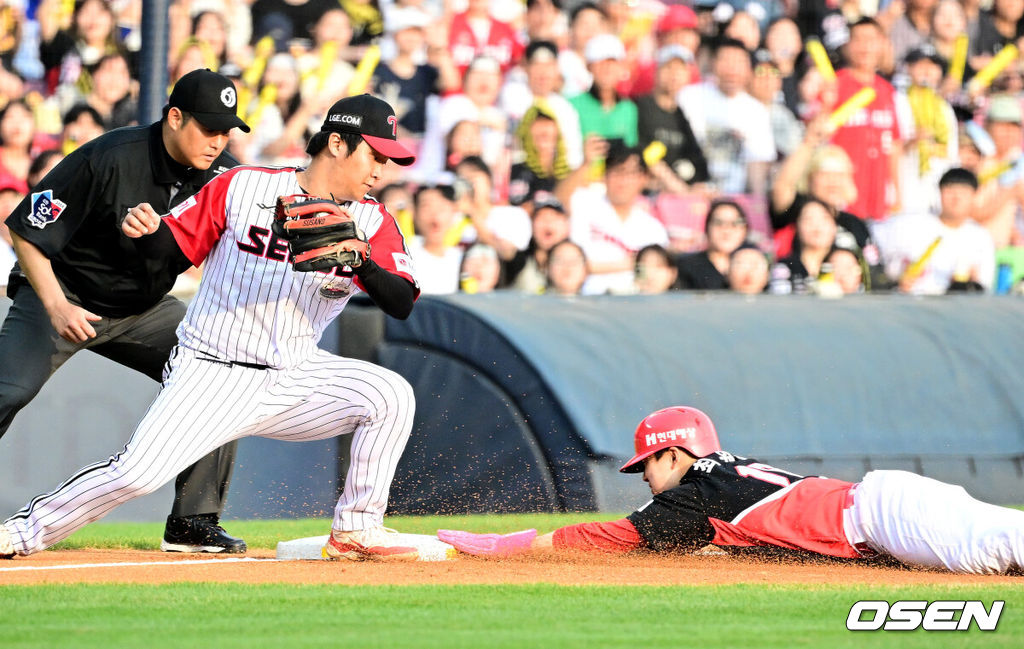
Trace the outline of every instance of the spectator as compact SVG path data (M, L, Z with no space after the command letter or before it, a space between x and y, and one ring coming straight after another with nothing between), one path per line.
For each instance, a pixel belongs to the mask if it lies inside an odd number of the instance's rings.
M353 34L350 44L354 46L368 45L378 39L384 32L383 19L378 0L339 0L342 8L349 17Z
M170 61L169 75L172 85L185 75L196 70L216 68L216 61L211 48L205 42L190 38L183 42L181 46Z
M500 204L496 204L491 171L483 160L477 156L470 156L463 159L455 168L456 177L463 182L466 189L459 198L459 210L469 217L475 231L475 239L496 249L501 253L503 258L510 258L516 251L527 248L531 235L530 217L522 207Z
M866 220L883 220L893 211L898 211L898 200L901 191L899 165L902 154L901 137L895 106L895 91L890 83L877 74L883 59L886 45L885 36L879 24L871 18L863 18L850 26L850 40L846 47L848 66L837 73L837 105L840 105L864 87L873 87L877 95L872 103L857 112L832 135L832 142L844 149L853 162L855 184L858 190L857 199L845 208L855 215Z
M516 130L516 137L525 159L511 166L508 193L509 202L513 205L522 205L538 192L542 191L550 193L555 191L557 183L569 175L570 169L562 132L554 115L545 107L535 104L527 110Z
M94 84L92 91L86 97L86 102L97 111L108 129L112 129L137 124L138 105L134 95L134 83L131 77L127 59L121 53L107 54L100 59L93 74Z
M607 15L602 8L592 2L584 1L571 11L570 18L569 47L560 51L558 61L563 81L562 94L567 97L573 97L587 91L593 85L593 77L589 71L585 57L585 45L596 35L610 33L610 26Z
M855 182L853 163L844 150L834 145L820 145L825 139L824 116L808 124L804 139L794 153L783 162L773 185L770 204L770 215L775 234L775 252L778 259L791 254L796 219L805 202L812 197L822 201L835 211L840 239L851 234L872 270L873 286L880 288L886 283L878 249L865 222L844 209L856 200L858 191Z
M994 153L982 163L984 170L1008 168L996 178L985 183L979 192L973 214L974 219L988 230L996 249L1011 245L1021 245L1024 241L1024 235L1017 223L1017 214L1024 206L1024 177L1021 173L1022 138L1024 131L1021 124L1024 118L1019 97L999 93L991 98L985 120L985 129L990 137Z
M43 151L34 159L29 171L27 180L28 186L28 190L32 191L43 177L59 163L63 159L64 155L59 149L48 149Z
M579 116L580 129L584 138L595 135L610 141L619 141L627 147L636 146L638 142L636 105L627 98L620 96L616 88L625 73L625 48L617 37L607 34L594 36L586 45L585 57L594 82L589 91L569 99Z
M959 36L965 34L967 30L967 20L963 5L957 0L939 0L936 5L932 20L931 42L942 59L949 62L954 58L956 41ZM960 85L954 80L950 78L943 86L944 96L948 99L960 91ZM968 81L974 76L971 56L967 58L961 83Z
M664 247L657 244L652 244L643 248L637 253L636 260L635 276L636 292L642 294L659 294L678 288L678 272L674 261L669 253Z
M978 183L974 174L961 168L954 168L947 171L939 181L941 210L938 216L926 213L908 214L874 226L875 235L884 254L886 270L902 292L933 295L946 293L953 283L977 282L987 291L991 291L995 272L995 250L990 234L970 218L973 209ZM937 245L926 259L925 254L937 240Z
M220 66L228 62L228 30L225 16L218 11L202 10L193 15L191 27L191 34L193 38L208 45L216 63L211 69L218 72Z
M835 244L837 232L836 217L833 208L818 199L808 199L800 210L796 223L796 236L791 254L775 264L771 272L771 292L777 294L804 294L813 292L815 283L819 277L823 263Z
M395 109L402 135L422 138L426 127L426 108L428 100L445 92L458 89L460 82L448 56L444 56L442 61L431 50L425 50L425 30L430 24L430 19L426 12L414 7L400 7L388 12L385 22L387 33L393 37L396 49L395 55L389 60L378 65L374 75L374 91L387 100ZM421 63L425 51L432 55L432 62Z
M389 213L393 215L405 239L409 241L415 234L415 228L413 222L413 195L406 183L396 182L384 186L375 192L376 197Z
M892 52L893 60L898 62L904 60L908 53L927 43L932 33L932 23L937 1L933 0L906 0L906 8L902 15L894 19L888 30L888 35L892 45Z
M449 132L445 140L445 171L453 172L458 165L465 159L469 157L479 157L483 155L482 127L477 120L465 119L455 124Z
M745 11L735 11L723 29L722 34L725 38L737 40L743 45L747 51L752 53L757 49L761 42L761 32L759 23L751 14Z
M987 57L996 54L1006 45L1014 43L1024 34L1024 24L1022 20L1024 16L1024 3L1019 0L994 0L991 4L991 10L983 11L978 15L977 32L970 40L971 53L985 61Z
M520 60L523 52L523 46L519 41L512 26L492 17L490 13L489 0L467 0L466 12L453 15L449 29L449 48L453 61L461 76L465 74L472 62L481 56L486 56L495 60L499 64L501 73L505 73Z
M456 220L455 191L451 185L437 184L424 184L414 193L414 219L417 235L407 245L417 271L417 278L422 294L446 294L457 293L459 286L459 272L462 256L462 249L446 241L450 229Z
M661 183L663 188L670 193L686 193L691 185L703 184L709 180L707 162L690 125L678 102L678 94L689 82L693 56L688 50L678 45L670 45L659 49L657 56L658 64L653 92L636 100L638 115L638 133L640 146L646 149L653 141L661 142L665 147L665 156L653 166L652 173Z
M606 161L604 191L599 187L584 188L573 193L571 205L571 238L583 248L590 263L589 276L584 294L628 293L633 290L635 255L644 246L655 243L667 246L668 238L664 227L650 212L641 192L647 181L646 167L639 149L619 146L610 148Z
M799 145L803 136L802 124L784 103L782 91L782 73L771 57L767 50L759 50L755 55L755 64L749 90L750 95L762 104L769 113L772 134L778 157L782 158L791 154Z
M687 60L687 83L696 83L700 78L700 70L696 63L695 58L701 43L697 16L693 9L683 4L673 4L668 6L658 21L655 35L659 51L674 46L681 47L689 53ZM656 80L656 71L659 57L657 54L651 61L639 64L634 68L629 95L635 97L646 95L654 91Z
M705 250L680 256L678 260L678 273L680 287L684 289L705 290L721 290L729 288L728 279L729 264L732 253L746 242L748 231L748 224L745 212L739 204L731 200L719 199L711 204L705 222L705 232L707 243Z
M497 104L501 86L502 75L499 63L494 58L478 57L469 66L464 75L462 93L448 96L440 101L436 111L428 111L426 131L415 170L420 177L431 178L440 171L453 166L445 157L445 140L457 124L466 121L475 122L480 130L481 150L474 152L481 155L495 173L507 174L509 168L507 144L508 118Z
M834 246L826 258L825 263L831 266L835 282L844 295L860 293L866 290L866 283L870 282L870 277L867 266L864 262L857 249L838 246Z
M543 192L532 198L531 230L532 236L526 249L518 252L504 262L504 276L508 283L508 287L524 293L533 294L543 293L547 282L547 266L549 251L558 243L568 239L570 232L570 220L562 204L550 194Z
M763 293L768 285L769 277L769 264L766 256L756 245L745 243L731 253L727 279L730 290L739 294L754 295Z
M459 274L461 292L472 294L493 292L500 283L501 265L497 252L491 247L482 243L477 243L468 248L462 258Z
M26 181L33 155L36 133L33 113L24 100L19 99L9 102L0 112L0 174L12 176L22 182Z
M277 51L287 51L288 43L293 39L306 39L312 43L312 31L314 26L327 11L338 8L338 0L256 0L252 4L252 44L256 43L265 36L272 36Z
M580 135L580 119L575 108L559 92L561 80L557 59L558 49L555 43L548 41L533 41L526 49L524 59L525 81L516 81L511 73L502 90L500 105L512 122L520 122L533 104L543 106L545 112L555 117L563 140L568 164L574 168L582 164L582 139Z
M290 54L275 54L268 62L257 93L250 103L247 120L254 127L247 149L241 158L244 163L266 163L280 165L298 165L306 162L307 156L301 143L305 141L322 108L321 100L314 96L312 101L305 101L300 93L298 68L295 60Z
M117 36L114 15L107 0L76 0L70 29L65 30L60 27L60 0L50 0L42 2L37 11L40 28L40 59L45 67L47 92L51 93L60 85L76 86L79 92L86 93L92 88L91 73L103 55L118 52L128 54Z
M557 43L566 41L568 34L568 27L566 17L564 13L562 0L526 0L525 23L526 42L548 41Z
M715 189L721 193L765 195L769 166L776 158L775 144L772 137L769 114L765 107L746 92L751 76L751 55L740 42L726 38L719 44L714 57L714 79L684 88L679 94L679 102L690 123L708 161L709 172Z
M901 162L902 194L900 205L905 212L933 212L938 206L937 181L945 171L956 164L959 154L957 123L952 107L937 91L944 75L945 63L931 44L910 50L903 62L911 85L899 95L909 109L911 119L905 121L907 143Z
M575 243L569 240L564 240L554 245L550 251L546 270L547 282L546 293L563 296L569 296L580 295L588 276L588 261L583 249Z
M795 114L799 114L799 103L797 63L803 49L803 44L797 24L790 17L781 17L771 22L765 32L764 47L768 51L779 70L782 78L782 89L785 105Z
M91 140L103 134L105 130L101 117L97 111L86 103L73 106L65 115L63 119L63 128L61 138L61 153L66 156L79 147Z
M304 52L298 47L294 55L302 81L299 85L303 100L318 106L312 122L319 123L334 97L350 95L349 88L355 69L348 59L358 59L358 55L351 52L348 45L352 38L352 28L348 15L338 7L334 6L325 11L313 25L312 34L312 48Z

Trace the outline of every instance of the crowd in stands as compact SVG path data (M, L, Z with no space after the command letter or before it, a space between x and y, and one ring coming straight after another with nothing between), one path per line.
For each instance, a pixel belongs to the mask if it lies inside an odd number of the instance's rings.
M230 152L245 164L304 165L304 141L317 131L327 108L341 96L370 91L396 107L400 139L418 154L409 170L390 165L374 194L400 222L424 293L511 291L573 295L651 293L678 290L830 295L884 291L931 295L957 291L1015 293L1024 271L1024 56L1024 3L1019 0L451 0L172 0L167 60L170 84L196 68L210 68L236 81L240 113L252 132L231 131ZM5 217L63 156L104 131L137 123L142 0L2 0L0 25L0 217ZM8 233L0 226L0 286L14 260Z

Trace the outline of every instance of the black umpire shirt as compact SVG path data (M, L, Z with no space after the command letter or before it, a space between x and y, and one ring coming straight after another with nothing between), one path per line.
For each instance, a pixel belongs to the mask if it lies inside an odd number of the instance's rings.
M36 246L51 260L55 275L66 290L78 298L84 308L105 317L124 317L141 313L155 304L172 288L177 276L189 266L146 257L136 246L135 241L122 234L119 225L129 208L143 202L149 202L158 213L164 213L194 194L216 175L240 163L224 151L206 171L180 165L167 153L162 140L162 122L146 126L117 129L88 142L59 163L14 210L6 222L10 230ZM16 266L10 283L26 281Z

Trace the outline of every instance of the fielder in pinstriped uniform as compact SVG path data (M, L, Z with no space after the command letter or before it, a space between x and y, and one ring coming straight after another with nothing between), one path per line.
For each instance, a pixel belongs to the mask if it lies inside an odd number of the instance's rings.
M189 464L226 442L253 435L292 441L316 440L352 433L351 466L335 511L327 555L345 558L416 558L416 549L398 544L395 533L382 527L392 477L413 425L414 399L410 385L399 375L367 362L334 356L316 347L325 328L357 292L364 291L390 316L407 318L419 292L402 235L393 217L368 194L389 159L408 166L415 157L396 141L395 115L388 103L367 95L340 100L330 110L321 131L311 138L306 149L313 159L308 168L238 167L225 172L162 219L146 203L131 209L121 228L151 255L206 264L201 284L178 330L178 342L165 371L163 388L121 454L78 471L56 491L35 498L0 527L0 555L29 554L44 550L127 500L156 490ZM271 230L278 196L305 194L341 201L370 244L369 257L355 269L346 266L326 272L296 272L288 260L288 244Z

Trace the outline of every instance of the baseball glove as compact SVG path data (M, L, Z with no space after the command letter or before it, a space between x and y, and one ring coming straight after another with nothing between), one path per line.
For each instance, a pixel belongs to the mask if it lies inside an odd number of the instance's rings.
M346 210L336 202L309 195L298 194L278 197L272 229L278 237L288 242L292 265L295 270L301 272L322 271L341 266L358 267L370 256L370 246L363 233Z

